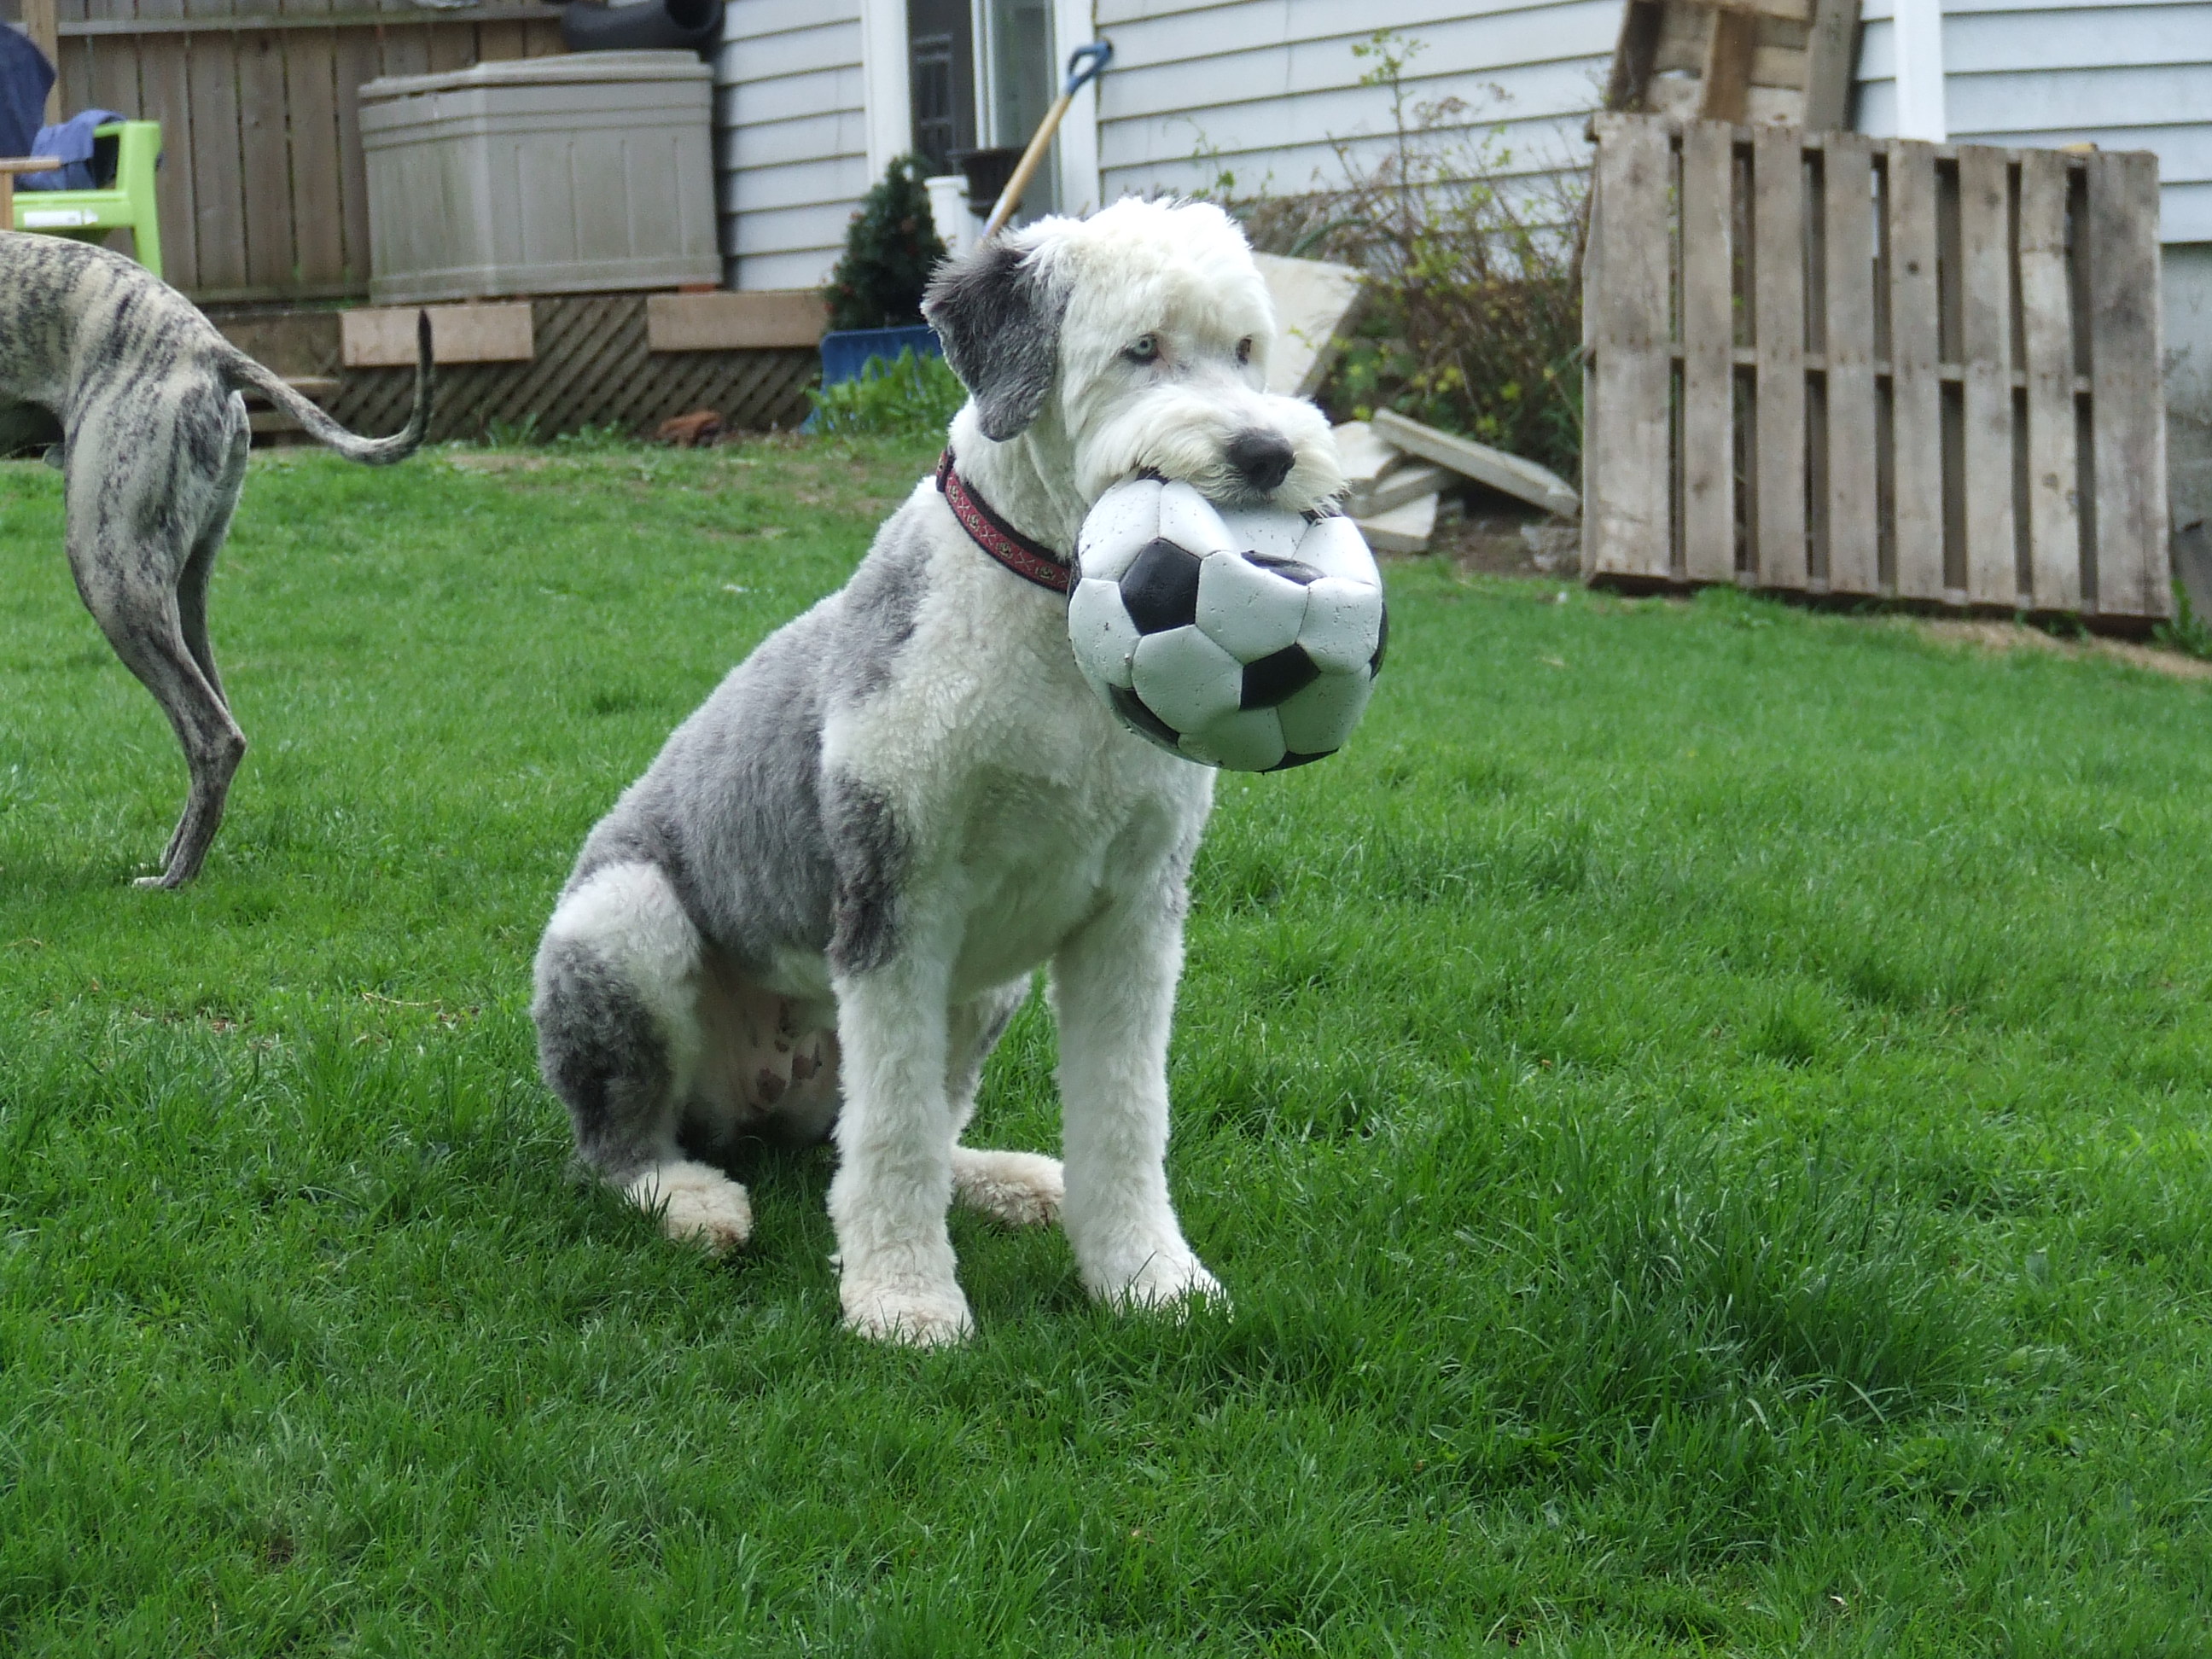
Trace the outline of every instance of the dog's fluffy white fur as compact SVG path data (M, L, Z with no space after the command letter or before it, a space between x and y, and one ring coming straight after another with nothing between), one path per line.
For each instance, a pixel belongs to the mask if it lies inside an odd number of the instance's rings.
M836 1137L842 1162L830 1189L847 1323L866 1334L921 1344L957 1340L971 1325L945 1223L955 1200L1020 1224L1060 1218L1089 1291L1114 1303L1158 1305L1220 1291L1183 1237L1165 1184L1166 1062L1189 868L1212 799L1212 774L1122 731L1078 675L1066 635L1066 598L1005 569L970 541L930 480L889 520L851 584L765 641L684 726L588 840L539 950L535 1008L545 1076L570 1109L582 1158L678 1236L721 1249L745 1238L751 1222L744 1190L708 1162L735 1136ZM1226 504L1319 508L1341 485L1326 420L1310 405L1261 391L1273 310L1240 232L1211 205L1124 201L1085 221L1049 219L992 242L939 273L927 308L972 398L951 425L951 447L968 486L1023 533L1067 556L1091 504L1111 484L1146 470L1186 481ZM1064 1160L960 1146L982 1063L1041 965L1048 965L1059 1037Z

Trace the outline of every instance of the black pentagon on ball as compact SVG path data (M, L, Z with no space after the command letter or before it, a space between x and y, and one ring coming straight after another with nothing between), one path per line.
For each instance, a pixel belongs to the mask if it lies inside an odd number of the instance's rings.
M1389 639L1389 613L1386 605L1380 618L1377 644L1370 659L1370 678L1378 675L1385 657Z
M1243 556L1248 562L1267 570L1300 586L1310 586L1324 574L1316 568L1294 558L1247 550Z
M1239 706L1245 710L1272 708L1319 678L1320 670L1299 646L1293 644L1244 666Z
M1315 753L1286 752L1283 759L1272 767L1264 769L1271 772L1290 769L1306 765L1328 757L1337 751L1334 750Z
M1126 611L1140 633L1148 635L1194 623L1201 561L1183 547L1163 538L1154 538L1139 554L1121 579L1120 587Z
M1109 694L1113 706L1124 720L1166 748L1179 750L1179 734L1145 704L1131 688L1110 685Z

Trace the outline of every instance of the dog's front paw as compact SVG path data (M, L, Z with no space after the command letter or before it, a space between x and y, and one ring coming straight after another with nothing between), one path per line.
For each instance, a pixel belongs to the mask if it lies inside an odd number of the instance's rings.
M752 1221L748 1194L740 1184L701 1164L661 1165L641 1174L629 1183L625 1193L641 1208L657 1212L663 1232L672 1240L699 1245L717 1256L747 1242Z
M1041 1155L1017 1152L988 1151L956 1147L952 1152L955 1200L1016 1226L1048 1224L1058 1218L1065 1196L1060 1161Z
M1226 1310L1231 1300L1223 1286L1194 1255L1186 1249L1154 1252L1132 1271L1104 1276L1093 1283L1093 1294L1102 1300L1127 1310L1173 1310L1182 1311L1202 1301Z
M840 1288L847 1329L871 1340L919 1347L933 1347L957 1344L972 1334L973 1322L965 1297L957 1285L939 1286L904 1280L880 1280L858 1284L848 1282Z

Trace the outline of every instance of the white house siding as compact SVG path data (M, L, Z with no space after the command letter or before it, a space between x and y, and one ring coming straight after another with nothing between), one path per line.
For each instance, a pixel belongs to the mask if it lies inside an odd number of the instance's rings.
M1224 173L1234 176L1233 193L1292 193L1343 182L1339 142L1362 167L1381 157L1394 126L1388 89L1359 84L1374 61L1355 58L1352 48L1384 28L1423 44L1407 71L1408 105L1458 98L1478 137L1494 128L1510 172L1534 174L1586 164L1583 122L1600 100L1620 21L1621 0L1097 0L1097 27L1115 46L1115 64L1100 83L1099 153L1103 199L1149 190L1212 188Z
M724 39L716 64L718 170L726 283L745 290L820 285L839 254L853 207L870 184L860 0L728 0Z
M1943 0L1946 125L1954 141L2043 147L2089 141L2106 149L2155 150L2161 164L2161 239L2167 243L2212 242L2212 4L2206 0L2149 0L2127 4L2067 4L2051 0ZM1893 0L1865 0L1856 125L1866 132L1886 137L1895 131Z

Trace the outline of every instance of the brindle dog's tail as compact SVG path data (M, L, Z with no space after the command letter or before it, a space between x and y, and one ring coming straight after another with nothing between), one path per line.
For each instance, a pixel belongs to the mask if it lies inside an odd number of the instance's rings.
M404 459L419 447L425 437L432 410L434 380L430 322L426 313L418 312L418 350L413 403L406 424L398 433L379 440L362 437L334 421L315 404L286 383L281 376L234 348L222 366L224 379L234 389L252 389L297 422L309 434L349 459L369 465L387 465Z

